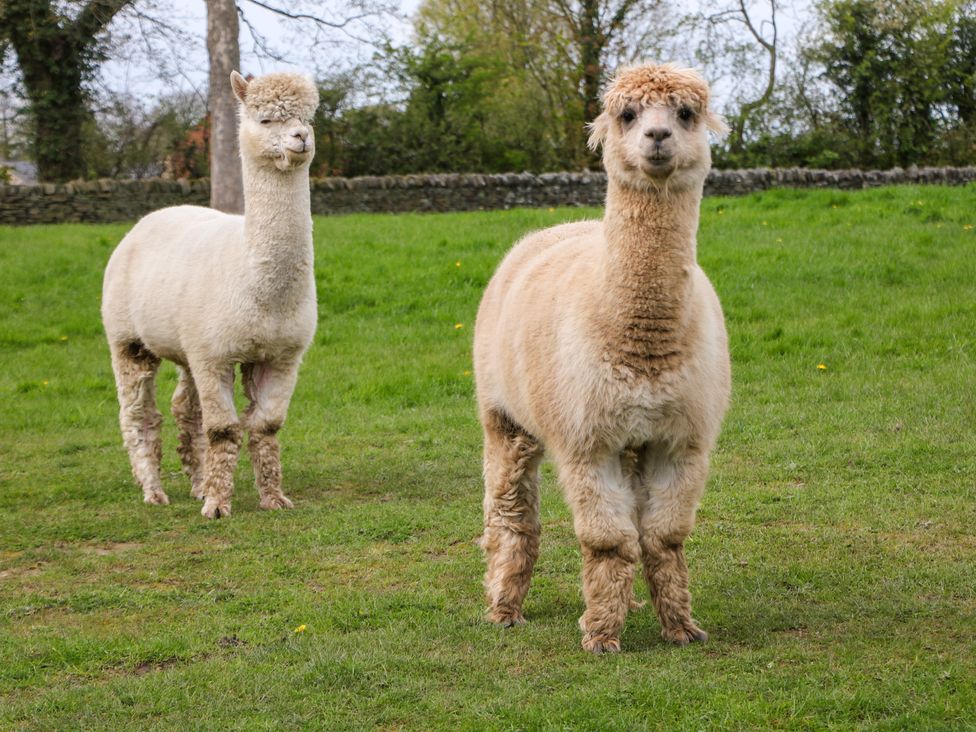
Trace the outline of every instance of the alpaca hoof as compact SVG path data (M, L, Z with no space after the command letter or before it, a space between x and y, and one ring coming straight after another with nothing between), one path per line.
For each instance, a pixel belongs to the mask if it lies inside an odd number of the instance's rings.
M272 496L266 496L261 499L260 504L260 508L267 510L283 509L290 509L294 507L292 501L282 494Z
M228 518L231 514L230 503L220 504L217 500L208 498L205 501L200 513L205 517L211 519Z
M198 500L204 500L206 496L202 485L191 485L190 494L191 497Z
M490 609L488 615L488 620L495 625L501 627L506 628L516 626L525 625L526 621L521 612L517 610Z
M693 623L689 622L679 628L667 630L662 630L662 637L668 642L674 645L683 647L688 645L693 642L704 642L708 640L708 634Z
M144 494L144 503L152 505L169 505L169 500L167 495L163 491L159 490Z
M582 640L582 646L585 650L594 654L599 655L610 653L620 653L620 642L618 638L602 634L586 634Z

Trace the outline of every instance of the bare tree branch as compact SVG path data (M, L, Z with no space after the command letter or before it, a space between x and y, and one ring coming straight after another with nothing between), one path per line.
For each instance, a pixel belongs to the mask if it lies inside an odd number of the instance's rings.
M287 18L295 20L309 20L323 26L341 30L344 29L356 21L371 17L373 13L364 12L357 15L350 16L339 22L326 20L318 16L305 13L298 13L289 11L283 8L268 4L259 0L245 0L268 11Z
M79 38L90 39L103 30L118 12L134 0L91 0L82 10L74 22L74 26Z
M278 62L286 62L285 57L272 49L268 43L267 38L259 32L246 16L242 9L238 6L238 16L240 21L247 29L252 40L259 51L266 56L271 59Z

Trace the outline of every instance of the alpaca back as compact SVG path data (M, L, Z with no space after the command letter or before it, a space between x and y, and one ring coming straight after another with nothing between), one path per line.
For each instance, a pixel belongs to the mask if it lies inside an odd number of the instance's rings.
M300 305L275 317L259 307L247 284L253 277L244 240L244 218L202 207L182 206L159 210L141 219L121 242L109 261L104 282L102 311L107 330L112 341L138 340L158 356L185 364L187 352L204 352L214 359L228 357L241 361L307 347L315 327L315 298L302 297ZM303 290L314 289L314 281L304 283ZM253 349L253 343L262 343L258 353Z

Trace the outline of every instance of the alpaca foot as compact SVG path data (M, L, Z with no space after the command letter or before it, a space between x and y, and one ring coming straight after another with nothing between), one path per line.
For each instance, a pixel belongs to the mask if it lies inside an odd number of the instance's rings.
M693 642L704 642L708 640L708 634L690 620L685 622L680 626L676 628L666 629L662 629L662 637L668 642L678 646L686 646Z
M605 634L596 634L586 633L582 640L582 647L587 651L599 655L610 653L619 653L621 649L619 638Z
M144 503L154 505L168 505L169 501L168 496L160 489L149 491L144 492Z
M282 494L270 495L262 497L259 505L262 509L271 510L284 508L285 509L290 509L294 507L292 501Z
M506 628L515 626L526 625L526 620L519 610L499 608L490 608L488 614L488 620L492 623L500 627Z
M202 481L197 483L191 483L190 496L198 500L205 500L205 491L203 487Z
M230 503L226 501L223 502L217 499L209 497L205 499L201 512L204 517L212 519L225 518L231 515Z

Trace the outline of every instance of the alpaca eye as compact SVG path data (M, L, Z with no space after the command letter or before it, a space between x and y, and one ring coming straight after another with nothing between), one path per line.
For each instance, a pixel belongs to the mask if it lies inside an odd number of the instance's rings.
M695 115L694 111L690 107L686 106L682 106L678 112L678 116L681 121L687 122L693 119Z
M625 124L633 121L637 117L633 110L629 109L626 109L621 113L620 118Z

